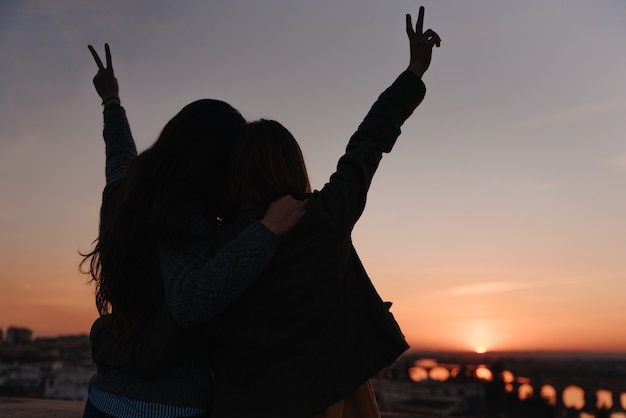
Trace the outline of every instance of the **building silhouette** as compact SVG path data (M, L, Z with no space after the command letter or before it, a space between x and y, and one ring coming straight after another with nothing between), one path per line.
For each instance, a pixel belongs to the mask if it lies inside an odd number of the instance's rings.
M13 327L9 327L7 331L6 340L5 342L8 344L27 344L31 342L33 333L31 329L25 328Z

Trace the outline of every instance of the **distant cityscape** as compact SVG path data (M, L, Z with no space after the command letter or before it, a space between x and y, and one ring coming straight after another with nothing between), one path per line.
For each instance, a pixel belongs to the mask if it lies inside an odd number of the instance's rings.
M372 380L383 418L482 417L556 418L561 417L594 418L626 418L626 356L606 356L585 354L527 353L474 353L423 351L411 351L402 356L390 367L383 370ZM86 400L88 381L96 370L92 361L88 335L71 335L52 338L33 338L33 330L21 327L10 327L4 332L0 328L0 397L20 397L54 399Z
M52 399L85 400L87 395L87 383L89 379L95 372L95 367L92 361L88 334L61 336L53 338L33 338L33 331L27 328L19 327L9 327L4 334L0 328L0 396L15 396Z

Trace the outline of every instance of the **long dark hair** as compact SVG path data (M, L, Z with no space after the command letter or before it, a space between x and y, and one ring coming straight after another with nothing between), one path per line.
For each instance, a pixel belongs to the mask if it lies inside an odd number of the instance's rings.
M93 251L85 255L80 267L87 263L88 271L96 285L96 305L101 316L111 313L123 332L131 332L163 302L163 287L159 259L159 249L165 247L183 249L192 237L191 221L202 215L211 222L215 222L219 214L219 197L222 193L224 163L231 140L246 123L241 114L225 102L205 99L190 103L168 122L155 143L132 162L124 179L105 193L101 215L100 232Z
M231 147L227 173L226 187L223 199L224 215L233 214L242 203L249 203L266 208L271 202L281 196L289 194L299 199L304 199L311 190L306 167L300 147L291 133L281 124L274 120L262 119L248 123L235 138Z

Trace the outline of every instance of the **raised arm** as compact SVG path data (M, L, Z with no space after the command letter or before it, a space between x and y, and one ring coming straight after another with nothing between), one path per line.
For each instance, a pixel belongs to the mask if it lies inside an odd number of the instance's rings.
M118 81L114 73L109 45L105 43L106 68L95 50L90 44L88 47L98 67L98 71L93 80L96 91L102 100L104 120L104 128L103 133L106 149L106 178L107 186L115 183L124 177L130 163L137 155L136 147L124 109L120 105Z
M440 44L440 37L432 30L422 31L424 10L421 6L416 29L412 27L410 15L406 18L407 31L410 47L410 61L408 69L401 74L388 89L380 95L347 145L345 154L339 160L336 171L322 190L310 199L309 211L317 210L332 223L348 229L352 228L364 210L368 189L384 152L390 152L401 132L400 127L422 100L426 90L421 78L430 65L433 46ZM305 217L303 223L312 218Z

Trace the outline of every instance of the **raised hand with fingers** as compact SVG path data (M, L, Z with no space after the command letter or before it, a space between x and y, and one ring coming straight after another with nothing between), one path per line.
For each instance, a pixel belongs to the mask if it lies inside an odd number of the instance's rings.
M98 67L98 73L93 77L93 82L97 92L102 100L102 104L106 105L110 103L115 103L119 104L119 86L113 70L110 49L108 43L105 43L106 67L103 64L100 58L92 45L87 45Z
M424 7L420 6L418 18L415 28L413 28L411 14L406 14L406 30L410 43L410 62L408 70L414 73L421 78L429 67L431 60L433 46L440 47L441 39L437 33L430 29L423 31Z

